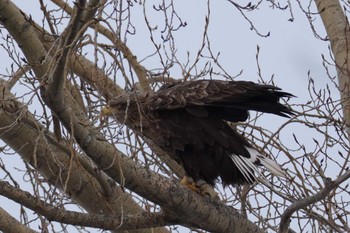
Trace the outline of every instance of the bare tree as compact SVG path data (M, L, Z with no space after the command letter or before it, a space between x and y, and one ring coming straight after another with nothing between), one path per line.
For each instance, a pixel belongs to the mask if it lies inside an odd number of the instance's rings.
M309 74L309 100L294 100L295 116L282 122L280 127L273 131L262 128L259 123L263 117L259 114L252 115L247 123L236 125L265 156L276 156L288 175L287 179L268 178L271 182L270 186L255 184L251 186L216 188L221 200L211 200L192 192L178 183L184 174L183 169L159 148L141 134L100 115L101 107L110 99L132 89L145 92L157 89L160 85L176 78L173 74L181 74L181 79L188 80L204 78L231 79L235 78L220 62L220 53L213 49L209 34L213 2L207 2L200 44L197 53L187 53L187 61L180 58L176 33L186 29L187 23L177 11L177 4L185 3L164 0L156 4L145 1L116 1L79 0L68 3L62 0L40 1L35 2L41 13L41 21L30 15L27 9L20 9L10 0L0 0L0 39L2 59L9 64L1 71L2 77L0 84L0 137L2 141L0 164L0 194L8 199L0 204L0 230L4 232L20 232L93 231L90 227L104 230L142 232L194 231L227 232L350 232L349 219L349 142L349 86L348 49L349 27L346 15L349 9L349 2L317 0L306 3L299 1L256 1L243 6L234 1L228 0L227 4L233 11L241 14L242 18L259 37L268 37L270 33L262 33L250 16L250 12L259 13L259 7L267 6L290 15L290 21L294 21L293 6L297 5L309 20L311 28L318 39L330 41L330 59L323 57L324 70L328 77L326 86L318 89L313 82L318 78ZM321 37L313 21L321 16L328 35ZM258 75L262 82L274 82L265 79L261 73L258 47L256 58ZM137 44L145 44L145 51L132 50L135 39ZM11 205L18 206L19 217L12 216ZM335 66L337 77L331 74ZM178 225L185 227L179 231Z

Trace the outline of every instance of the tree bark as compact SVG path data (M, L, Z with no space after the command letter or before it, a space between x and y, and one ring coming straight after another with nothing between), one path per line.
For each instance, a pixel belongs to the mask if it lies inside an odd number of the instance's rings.
M4 209L0 207L0 230L1 232L12 233L39 233L36 231L32 230L29 228L25 226L20 222L5 211Z
M339 88L344 117L344 121L348 136L348 140L350 137L350 77L349 79L350 71L349 63L350 55L350 38L349 23L338 0L333 1L323 0L315 0L316 5L320 14L327 33L329 39L331 44L331 48L334 56L338 76Z

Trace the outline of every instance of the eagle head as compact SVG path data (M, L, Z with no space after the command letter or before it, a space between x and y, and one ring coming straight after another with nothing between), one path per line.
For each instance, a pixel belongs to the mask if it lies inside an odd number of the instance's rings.
M145 123L144 119L146 107L145 100L147 96L137 91L131 92L126 92L109 101L107 106L102 107L101 116L112 116L116 119L118 123L133 126L133 128L138 128Z

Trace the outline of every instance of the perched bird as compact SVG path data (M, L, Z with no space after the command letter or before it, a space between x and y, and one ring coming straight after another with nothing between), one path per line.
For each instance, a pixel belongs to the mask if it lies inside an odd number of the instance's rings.
M282 97L293 97L290 93L284 92L279 88L271 85L257 84L252 82L242 81L198 80L192 81L176 82L164 85L157 91L144 93L136 91L128 92L109 101L108 106L102 110L102 114L114 116L118 122L126 125L151 140L185 168L186 176L181 183L202 194L207 193L200 188L205 182L213 187L219 176L224 185L240 185L257 181L262 175L257 166L263 166L273 174L279 176L283 176L284 172L278 164L271 159L259 154L237 130L229 125L228 122L246 121L249 115L248 111L252 110L279 115L285 117L293 115L292 109L278 102Z

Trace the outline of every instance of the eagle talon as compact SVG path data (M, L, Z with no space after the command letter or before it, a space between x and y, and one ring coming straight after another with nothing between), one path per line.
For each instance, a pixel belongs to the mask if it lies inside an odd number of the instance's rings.
M188 188L202 196L204 196L208 197L212 199L219 200L219 196L218 195L215 191L212 186L208 184L203 180L199 180L199 181L195 183L191 177L185 176L184 176L180 183Z
M180 184L185 186L193 191L197 193L199 193L199 191L200 191L198 187L191 177L185 176L184 176L182 180L181 179Z

